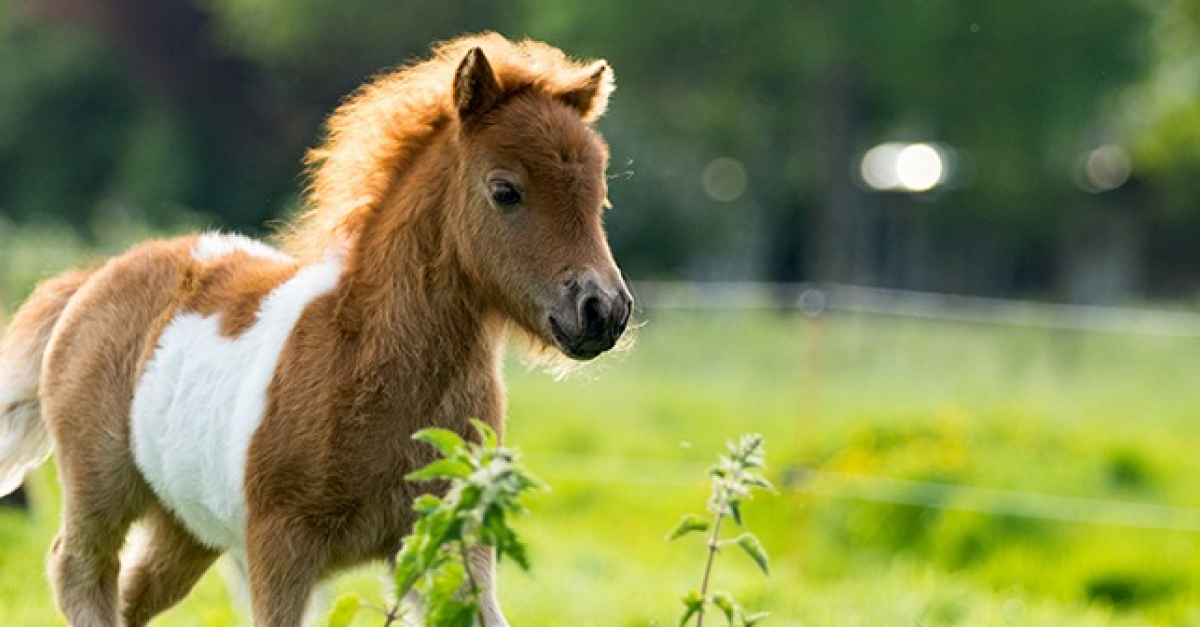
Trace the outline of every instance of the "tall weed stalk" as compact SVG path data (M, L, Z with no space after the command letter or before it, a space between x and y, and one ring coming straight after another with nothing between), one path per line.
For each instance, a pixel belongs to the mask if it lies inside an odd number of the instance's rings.
M707 557L699 589L691 591L682 598L685 607L679 625L684 626L694 619L694 627L702 627L707 609L714 606L724 615L729 626L750 627L757 624L768 615L764 612L748 614L732 596L723 592L709 592L716 555L726 547L735 546L742 550L765 574L769 574L769 558L759 539L746 529L741 511L743 502L752 498L752 489L774 490L772 486L758 471L765 467L765 451L762 435L749 434L727 444L727 454L719 456L718 463L709 470L713 490L708 502L708 517L686 513L668 536L669 541L691 534L704 534L707 539ZM722 524L727 519L731 519L742 531L739 535L727 538L722 537Z

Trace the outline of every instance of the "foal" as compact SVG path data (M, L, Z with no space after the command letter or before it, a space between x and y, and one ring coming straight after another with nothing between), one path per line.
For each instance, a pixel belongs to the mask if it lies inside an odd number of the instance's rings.
M228 551L247 564L256 625L298 625L314 582L334 570L393 555L413 523L416 489L402 478L433 458L409 436L421 428L437 425L473 438L468 419L476 416L500 431L504 406L500 353L506 330L516 329L576 360L588 360L611 348L626 327L633 303L603 235L607 147L589 124L604 112L612 74L603 62L577 64L553 47L486 34L442 44L430 59L378 79L357 92L330 118L326 144L313 152L309 211L284 230L281 250L238 236L210 234L144 243L92 270L65 274L41 284L17 313L0 347L0 495L48 455L52 438L63 489L63 519L49 558L50 578L59 607L72 625L141 625L182 598L219 555ZM472 571L485 585L484 618L487 625L506 625L494 599L492 555L472 555ZM148 530L145 548L122 563L119 552L135 520Z

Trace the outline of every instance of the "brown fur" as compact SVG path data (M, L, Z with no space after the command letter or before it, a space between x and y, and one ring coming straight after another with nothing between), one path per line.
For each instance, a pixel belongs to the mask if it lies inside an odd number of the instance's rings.
M251 443L246 464L247 558L257 625L297 625L313 582L333 570L393 554L414 520L410 504L417 490L402 477L430 459L430 451L411 442L413 431L439 425L469 436L468 419L476 416L502 431L505 396L500 378L500 345L510 324L580 360L610 348L625 326L632 304L600 226L608 149L587 123L604 113L612 77L604 63L576 64L550 46L487 34L442 44L430 60L382 77L359 91L330 119L328 143L312 153L311 209L283 235L284 248L305 265L334 249L344 253L344 268L336 290L310 303L289 336L268 391L266 411ZM49 561L58 603L73 625L83 625L142 624L183 596L219 553L200 545L156 499L133 462L129 439L130 402L142 370L167 322L182 311L221 316L221 333L232 338L250 328L264 296L297 271L297 265L235 253L204 263L190 257L195 238L146 243L107 263L87 279L63 279L75 292L68 303L36 295L19 315L58 324L46 350L41 392L45 419L55 439L64 494L63 522ZM148 549L130 563L120 564L117 555L131 522L147 519ZM500 205L490 190L498 179L510 183L522 194L519 206ZM490 600L484 610L489 626L504 623ZM476 566L489 576L490 558L475 555Z
M206 316L220 314L220 332L226 337L235 338L254 324L262 299L276 287L294 275L299 267L293 263L284 263L253 256L242 251L220 257L204 266L203 272L198 273L196 283L190 286L188 294L178 299L182 309Z

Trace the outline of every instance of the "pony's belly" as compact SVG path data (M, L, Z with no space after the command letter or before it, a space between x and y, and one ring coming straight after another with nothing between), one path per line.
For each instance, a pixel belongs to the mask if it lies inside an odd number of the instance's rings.
M214 548L229 549L244 546L245 502L242 489L246 452L261 415L266 383L253 375L256 352L246 339L230 340L219 336L219 318L189 314L177 316L162 333L159 344L136 389L132 410L131 436L135 461L161 502L175 514L201 542Z

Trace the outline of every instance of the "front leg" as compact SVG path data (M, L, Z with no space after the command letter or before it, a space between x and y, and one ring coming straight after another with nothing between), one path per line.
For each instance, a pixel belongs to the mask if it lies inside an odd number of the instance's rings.
M324 567L329 546L299 521L279 517L271 519L247 521L247 557L254 622L257 627L295 627L302 624L311 592Z
M480 590L479 605L484 627L508 627L508 623L499 606L496 590L496 573L494 551L489 547L474 547L470 549L469 560L469 568Z

